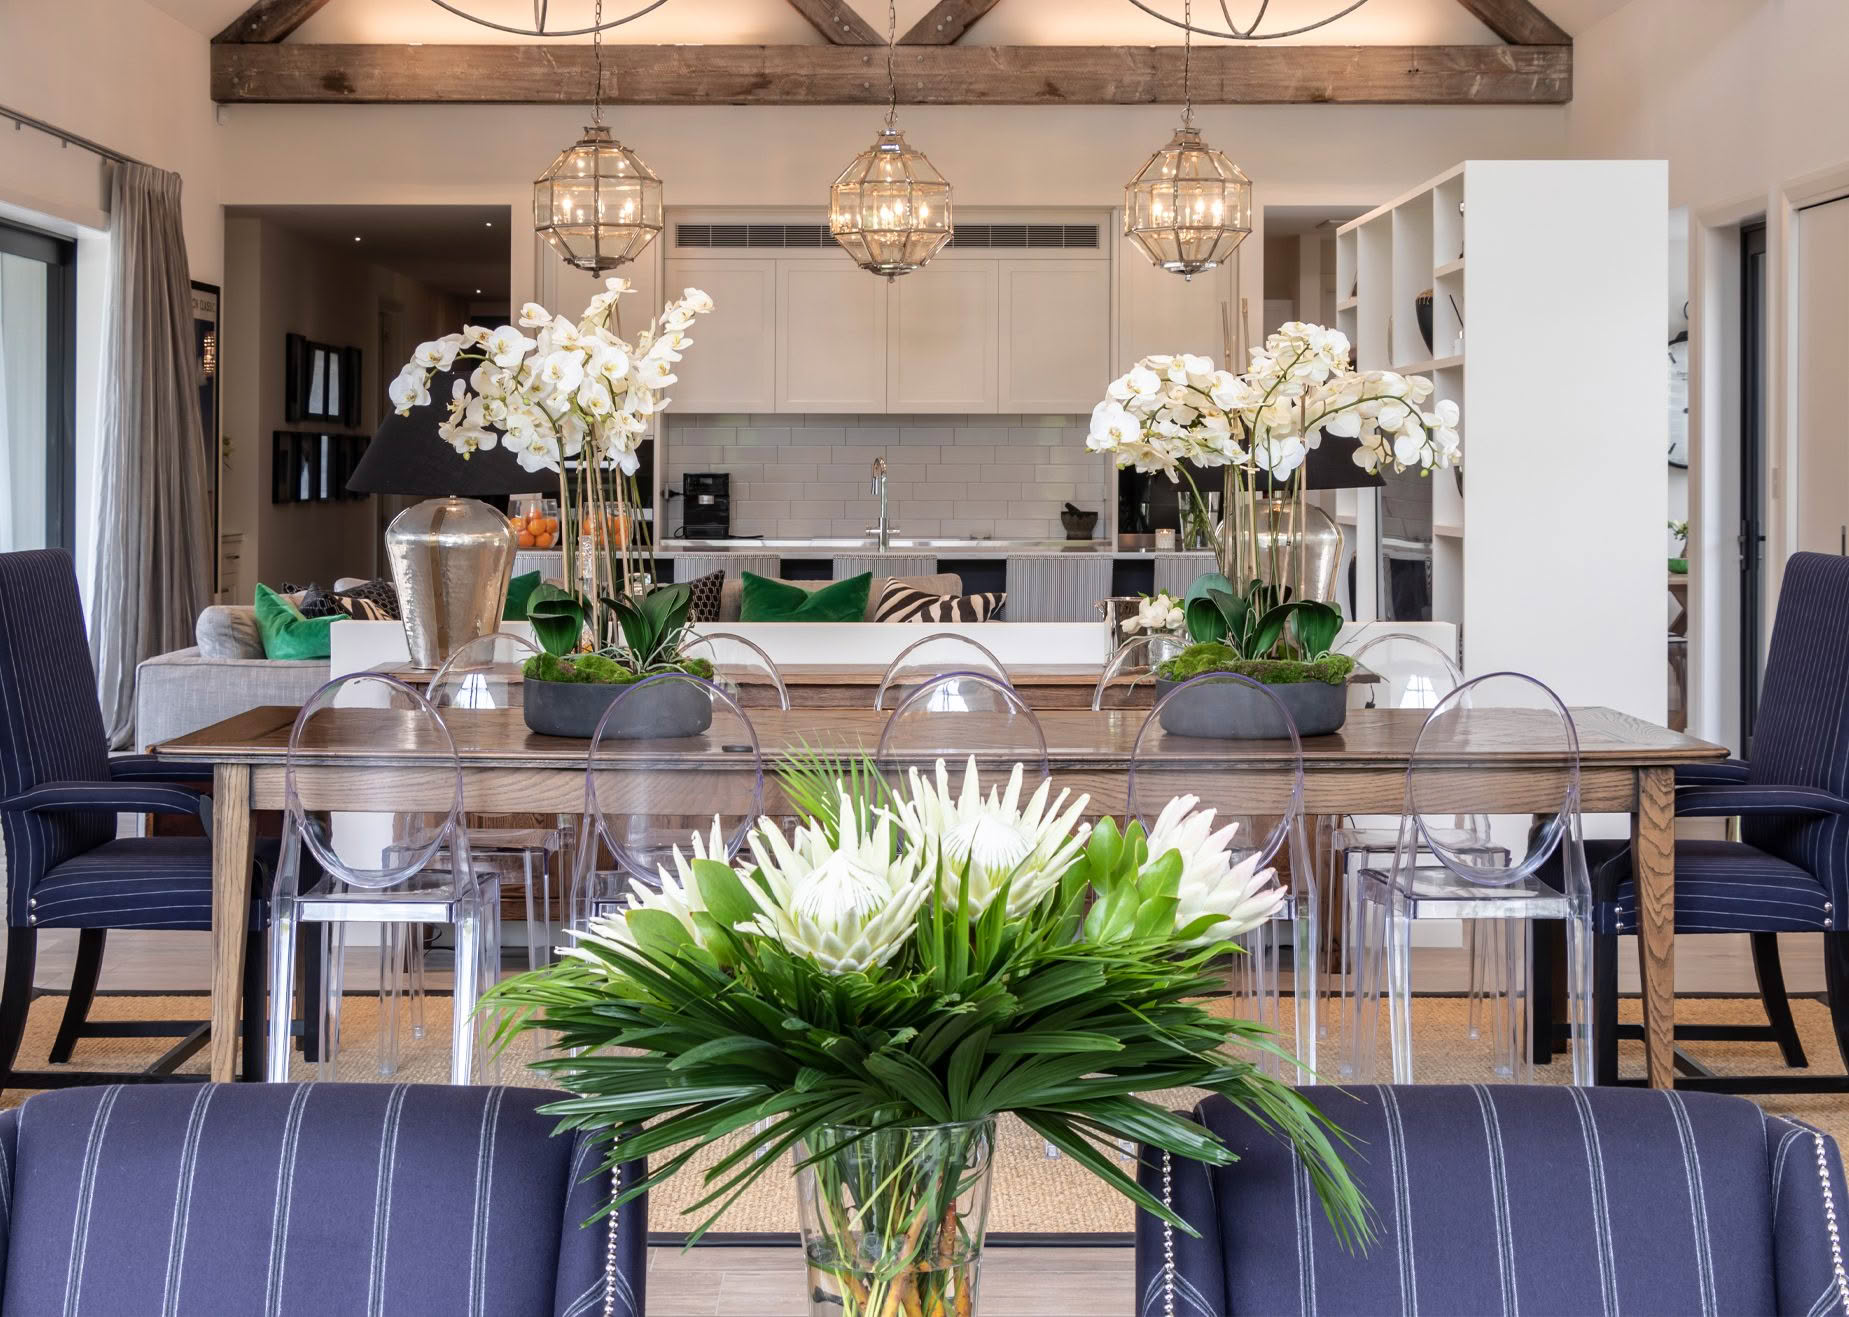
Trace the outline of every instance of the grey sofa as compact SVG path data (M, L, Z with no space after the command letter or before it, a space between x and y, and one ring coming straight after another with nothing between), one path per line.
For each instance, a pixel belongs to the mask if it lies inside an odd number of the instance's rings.
M206 608L196 622L196 645L150 658L138 665L136 691L136 747L139 751L264 705L299 706L329 678L328 660L276 661L266 659L251 605L219 605Z

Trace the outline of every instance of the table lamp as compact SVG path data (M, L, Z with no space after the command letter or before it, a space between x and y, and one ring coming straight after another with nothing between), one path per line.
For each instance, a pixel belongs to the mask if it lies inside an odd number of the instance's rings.
M480 500L483 496L557 492L556 472L522 470L514 454L504 447L480 450L465 458L438 434L438 427L446 418L456 372L439 372L430 377L430 404L413 407L408 415L387 413L346 487L356 493L428 496L393 519L385 533L386 550L399 599L412 667L435 669L462 644L499 628L518 541L505 515Z

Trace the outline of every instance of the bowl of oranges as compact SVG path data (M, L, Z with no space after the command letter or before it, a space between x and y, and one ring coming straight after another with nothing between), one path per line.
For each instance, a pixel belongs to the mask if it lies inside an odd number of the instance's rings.
M522 549L551 549L559 543L560 523L555 508L549 509L545 503L535 502L524 505L516 505L509 515L510 526L516 535L518 547Z

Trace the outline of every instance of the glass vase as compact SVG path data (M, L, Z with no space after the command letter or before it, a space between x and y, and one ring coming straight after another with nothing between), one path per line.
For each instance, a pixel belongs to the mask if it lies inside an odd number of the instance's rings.
M1333 603L1337 597L1337 577L1343 550L1343 536L1334 522L1299 492L1271 494L1248 492L1225 501L1229 512L1221 527L1219 570L1239 589L1254 580L1289 590L1289 597Z
M985 1120L959 1124L897 1127L871 1132L864 1128L831 1126L818 1130L813 1140L797 1145L797 1187L812 1317L973 1317L977 1312L979 1266L988 1205L995 1122Z

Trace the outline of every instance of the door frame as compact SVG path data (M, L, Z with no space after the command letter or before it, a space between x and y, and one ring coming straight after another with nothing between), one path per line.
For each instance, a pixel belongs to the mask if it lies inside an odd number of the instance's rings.
M62 548L76 556L76 408L78 244L75 240L0 216L0 252L42 262L48 267L47 279L45 547Z

